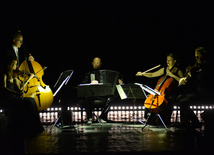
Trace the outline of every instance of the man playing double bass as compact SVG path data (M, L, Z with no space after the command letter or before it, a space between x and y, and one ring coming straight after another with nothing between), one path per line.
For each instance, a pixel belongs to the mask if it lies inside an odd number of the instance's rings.
M19 50L21 47L23 43L23 34L22 36L21 32L17 32L13 34L12 37L12 46L10 46L6 52L6 57L12 57L17 58L18 63L17 67L17 69L20 65L25 59L24 53L20 53L20 50ZM34 57L30 54L29 53L28 60L30 61L34 61ZM23 52L22 50L21 52Z

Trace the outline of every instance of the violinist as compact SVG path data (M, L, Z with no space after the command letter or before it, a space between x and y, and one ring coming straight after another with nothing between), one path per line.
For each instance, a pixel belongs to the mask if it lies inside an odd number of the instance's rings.
M178 96L177 101L180 107L181 115L181 123L177 127L185 128L189 128L193 129L201 126L197 117L194 113L190 108L190 104L194 103L195 104L199 103L201 104L206 103L206 104L213 100L212 98L213 94L213 76L210 75L213 73L213 66L210 60L209 59L209 54L205 48L203 47L199 47L195 49L195 54L196 62L194 66L192 67L187 67L187 76L183 78L180 79L179 84L180 85L186 85L191 84L191 90L190 90L184 94ZM191 123L193 124L189 124L189 121L193 122Z
M173 78L176 82L178 85L179 80L184 77L183 74L183 72L176 66L177 60L177 56L173 53L169 53L166 58L167 66L168 67L163 67L155 72L151 72L147 73L143 72L137 72L136 76L143 76L151 78L161 76L166 75ZM177 92L176 89L172 89L174 90L169 93L171 94L168 94L168 102L167 107L159 114L161 114L163 119L165 123L166 124L170 124L170 120L173 107L173 101L174 103L177 96Z
M42 132L43 130L42 124L41 124L36 104L34 97L35 94L32 94L31 97L22 97L23 92L22 91L25 85L25 83L23 87L21 82L18 78L13 76L13 71L16 70L17 66L17 59L12 57L7 57L4 62L3 70L1 72L1 83L0 87L1 93L5 95L1 95L1 104L9 110L11 115L10 118L11 123L11 127L15 127L19 129L16 130L19 130L20 128L20 132ZM31 74L29 78L27 79L26 83L32 78L34 77L34 74Z

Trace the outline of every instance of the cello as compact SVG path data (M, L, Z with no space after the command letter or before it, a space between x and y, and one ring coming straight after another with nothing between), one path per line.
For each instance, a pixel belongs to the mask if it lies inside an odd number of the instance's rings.
M160 112L162 110L166 107L168 103L167 99L167 95L177 86L176 82L173 78L168 76L169 75L164 75L166 76L161 77L158 81L154 90L158 91L161 94L159 95L154 95L150 94L144 102L144 104L145 108L149 109L151 112L156 113ZM174 68L175 64L170 70L171 72L173 68Z

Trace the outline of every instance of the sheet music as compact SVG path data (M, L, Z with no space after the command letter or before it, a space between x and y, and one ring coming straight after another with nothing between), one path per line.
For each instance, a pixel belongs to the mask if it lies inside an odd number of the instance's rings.
M103 85L103 83L93 84L95 83L87 83L85 84L79 84L79 86L84 86L97 85Z
M121 99L122 100L127 98L127 96L122 87L120 86L122 85L116 85L116 87Z
M157 95L155 94L160 95L161 95L160 92L156 91L149 87L149 86L138 83L135 83L135 84L140 86L141 88L145 90L149 93L153 95Z

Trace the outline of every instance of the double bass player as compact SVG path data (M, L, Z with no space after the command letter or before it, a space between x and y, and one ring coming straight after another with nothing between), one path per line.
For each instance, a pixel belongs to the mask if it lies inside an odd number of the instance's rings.
M23 51L18 50L21 48L21 47L23 43L23 36L21 32L19 31L17 32L15 32L12 36L12 45L10 45L10 46L6 51L5 55L7 56L5 57L13 57L17 59L17 64L18 62L17 68L19 67L21 62L23 62L25 58L23 57L25 57ZM34 57L30 54L29 53L28 60L30 61L34 61Z

